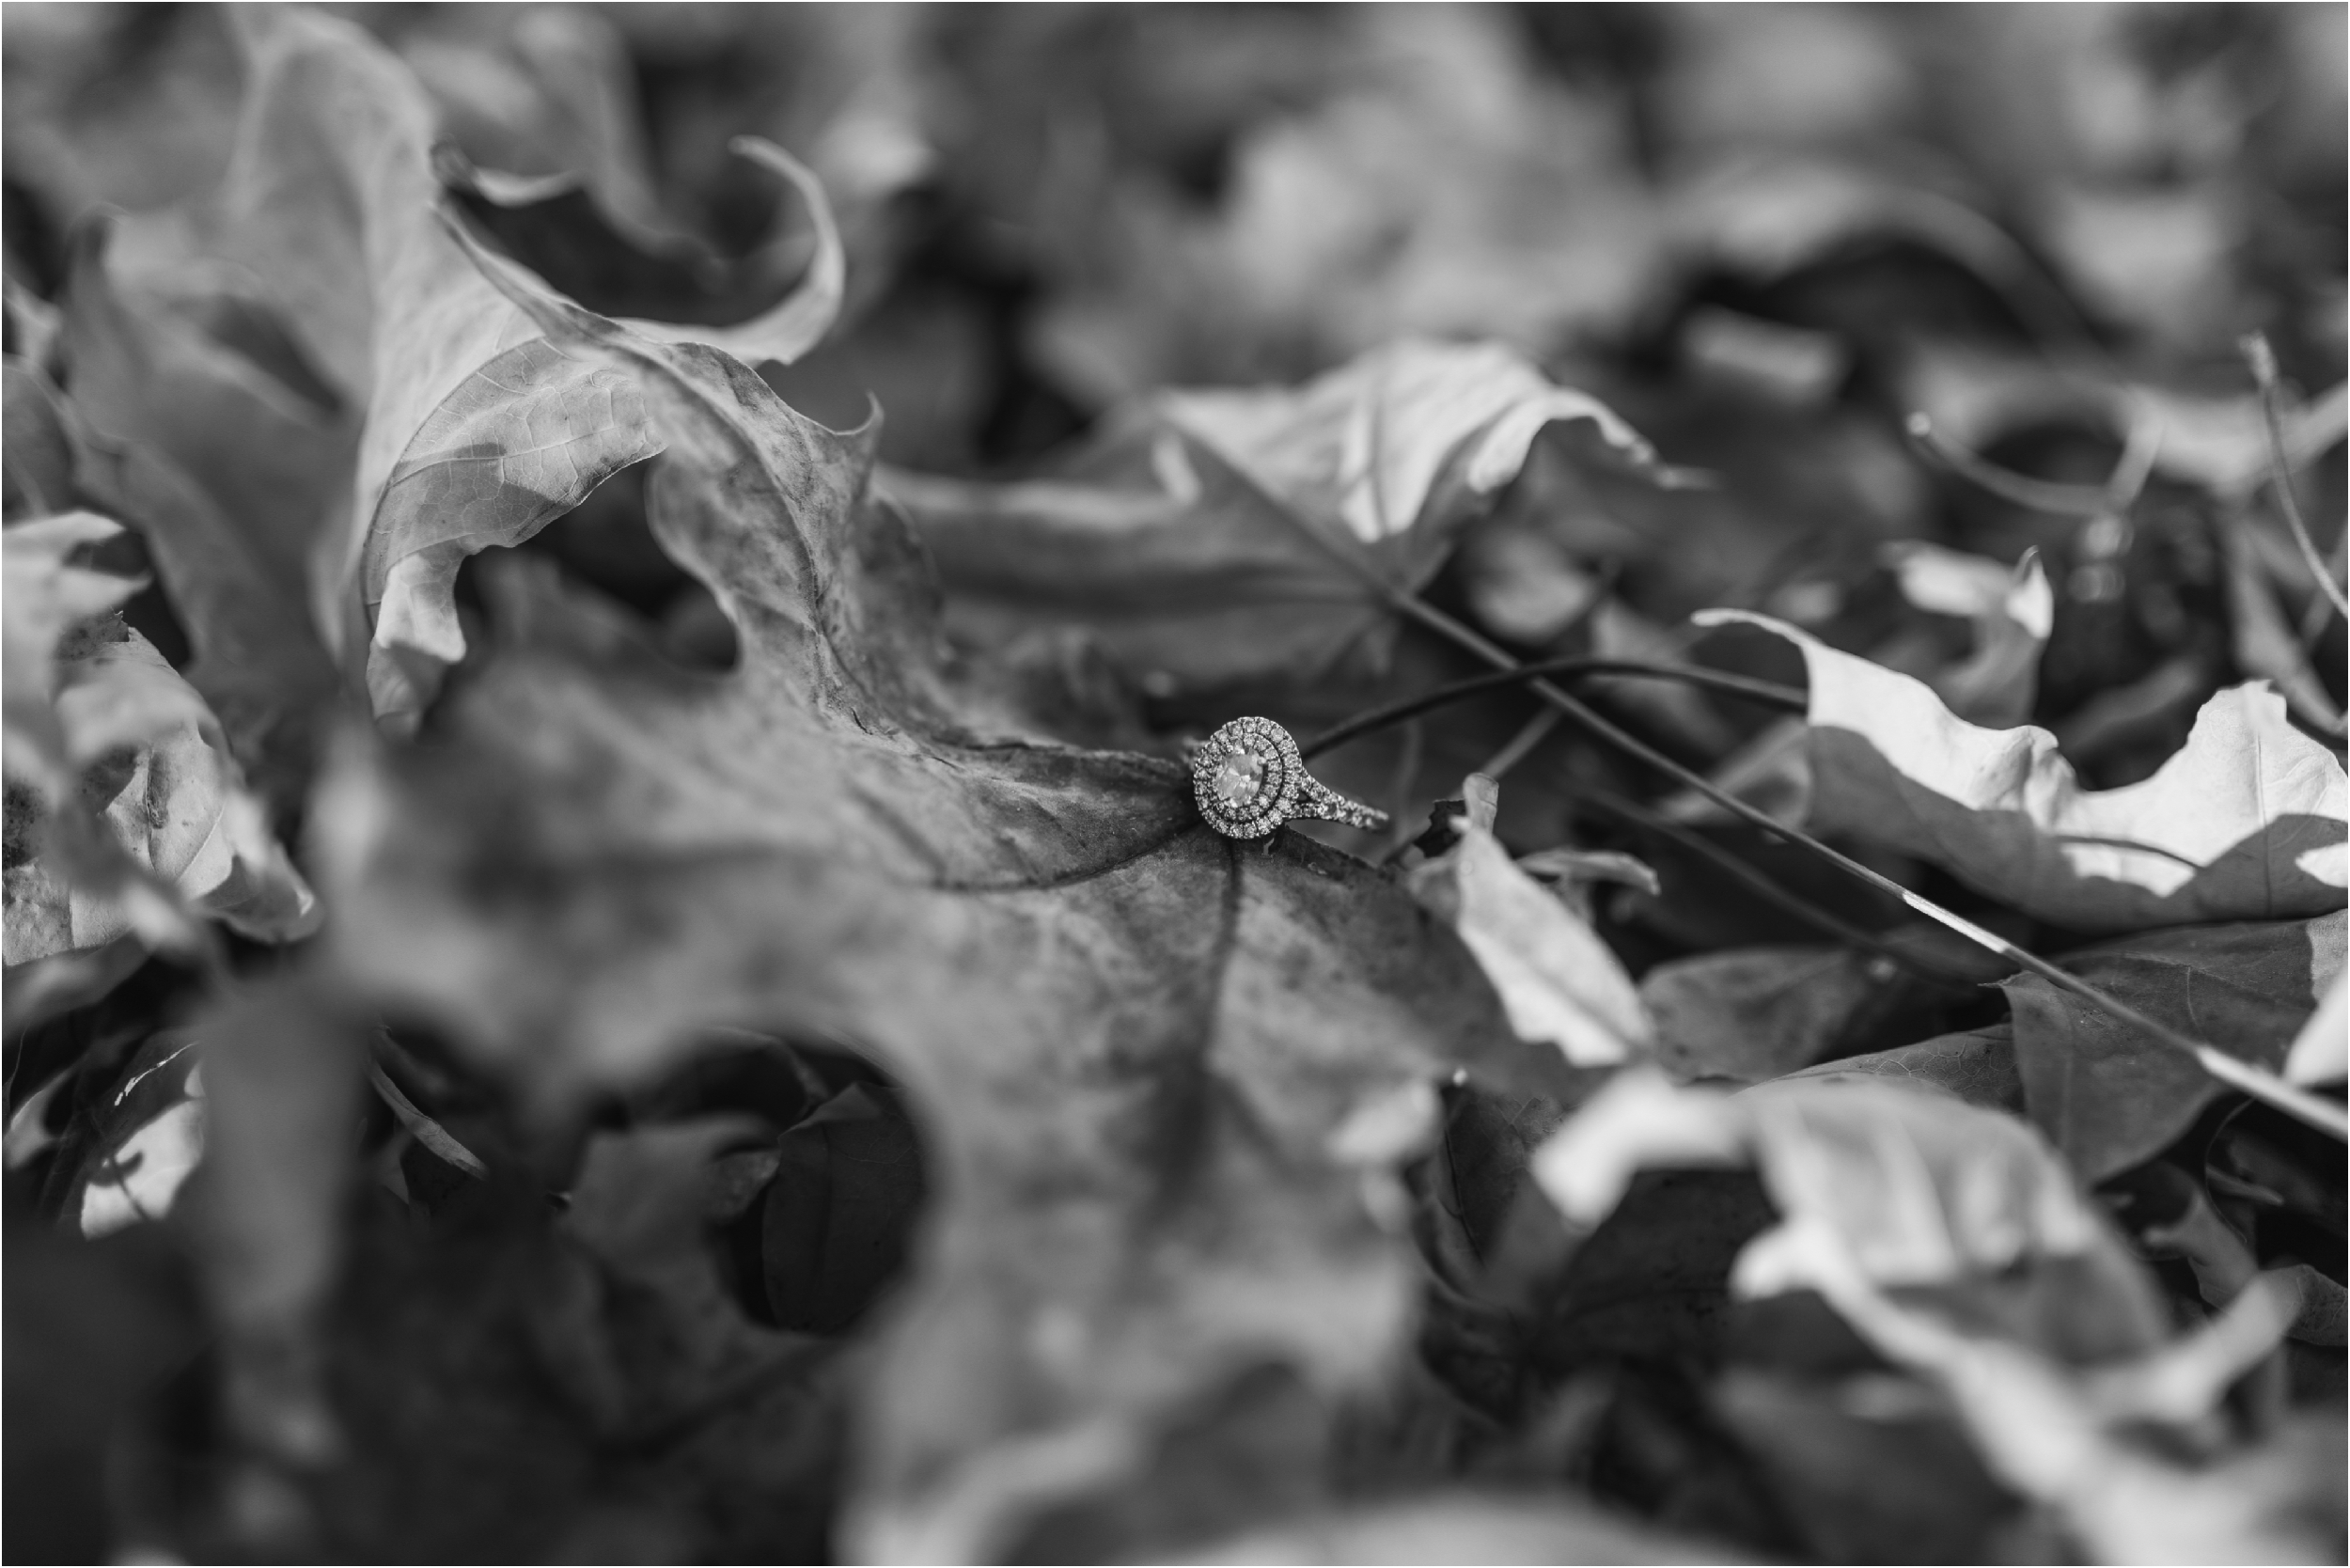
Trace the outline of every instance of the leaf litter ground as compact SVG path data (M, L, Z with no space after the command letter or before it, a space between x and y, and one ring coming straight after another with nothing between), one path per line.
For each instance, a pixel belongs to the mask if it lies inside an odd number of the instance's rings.
M1498 1560L2338 1559L2342 1548L2341 278L2308 212L2340 212L2340 82L2314 10L2201 35L2148 11L1903 23L1856 12L1485 12L649 20L554 8L342 20L294 9L8 19L8 1547L26 1556ZM1290 725L1318 775L1397 824L1225 840L1196 816L1183 743L1248 712ZM2158 106L2091 128L2049 103Z

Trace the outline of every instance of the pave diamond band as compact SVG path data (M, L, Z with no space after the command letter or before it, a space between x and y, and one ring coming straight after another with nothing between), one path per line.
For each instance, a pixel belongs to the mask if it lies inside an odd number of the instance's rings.
M1191 759L1195 799L1204 819L1222 835L1238 839L1258 839L1294 819L1324 820L1373 830L1386 823L1386 814L1336 793L1307 774L1294 740L1281 725L1259 716L1230 721L1198 747Z

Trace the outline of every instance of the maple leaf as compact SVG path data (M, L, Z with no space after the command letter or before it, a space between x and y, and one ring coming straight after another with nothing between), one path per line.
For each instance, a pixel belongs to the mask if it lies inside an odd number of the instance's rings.
M2314 916L2341 906L2349 877L2343 848L2350 815L2342 763L2287 722L2281 698L2256 682L2221 692L2205 704L2185 746L2144 782L2103 792L2083 791L2048 731L2029 726L1989 731L1954 717L1921 682L1834 650L1787 624L1743 612L1713 611L1698 618L1705 625L1745 620L1786 637L1802 651L1810 676L1807 745L1811 786L1807 823L1815 832L1843 833L1930 860L1982 892L2060 925L2095 933L2203 921Z
M914 541L865 491L873 431L833 432L796 415L742 364L710 349L660 344L567 303L505 262L479 260L563 352L637 385L669 448L649 489L655 536L713 591L742 637L740 667L721 678L666 667L593 608L509 582L504 611L531 624L446 707L414 751L347 760L320 802L321 853L337 897L336 962L370 993L428 1009L546 1111L679 1059L700 1026L740 1021L853 1041L899 1074L936 1146L944 1193L869 1393L865 1471L848 1528L862 1551L963 1558L1005 1549L1035 1514L1147 1467L1160 1422L1247 1366L1288 1365L1321 1390L1377 1378L1409 1317L1408 1267L1361 1203L1362 1167L1406 1152L1334 1138L1361 1106L1464 1064L1489 1074L1553 1073L1512 1043L1467 956L1399 890L1357 863L1286 836L1245 849L1198 822L1183 770L1161 760L993 738L967 728L938 662L933 602Z
M1382 666L1396 624L1392 606L1347 559L1400 588L1421 587L1444 562L1465 525L1519 474L1535 436L1553 422L1589 423L1600 445L1661 484L1682 482L1640 435L1594 397L1552 384L1520 355L1496 343L1449 344L1409 338L1370 353L1296 389L1165 391L1133 411L1066 464L1065 477L996 485L887 471L881 486L908 510L962 612L1086 627L1121 664L1160 691L1208 690L1271 679L1307 682L1351 659Z
M2064 967L2146 1014L2216 1043L2229 1054L2264 1068L2280 1068L2296 1035L2342 972L2345 916L2339 912L2311 920L2183 927L2139 933L2067 954ZM2005 982L2013 1015L2015 1056L2029 1114L2087 1180L2101 1180L2148 1159L2177 1139L2224 1088L2175 1050L2145 1038L2038 977L2018 977Z

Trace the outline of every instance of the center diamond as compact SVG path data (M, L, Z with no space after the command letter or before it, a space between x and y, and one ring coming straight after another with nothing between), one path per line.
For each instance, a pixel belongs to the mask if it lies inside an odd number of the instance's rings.
M1227 756L1218 765L1212 778L1211 787L1215 797L1224 807L1235 808L1246 806L1255 798L1261 791L1266 765L1264 758L1255 751L1244 749Z

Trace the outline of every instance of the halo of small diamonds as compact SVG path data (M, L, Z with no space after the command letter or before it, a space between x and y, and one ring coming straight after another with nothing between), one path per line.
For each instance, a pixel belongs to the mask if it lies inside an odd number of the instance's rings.
M1294 814L1307 776L1295 741L1282 726L1263 717L1245 717L1227 722L1198 748L1191 760L1196 802L1204 819L1222 835L1238 839L1255 839L1270 833Z

